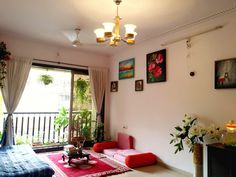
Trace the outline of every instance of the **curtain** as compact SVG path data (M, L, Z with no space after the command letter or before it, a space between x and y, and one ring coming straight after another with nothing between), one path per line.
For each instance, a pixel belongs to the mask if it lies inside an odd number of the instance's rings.
M13 119L12 115L17 107L24 89L31 67L32 63L32 59L28 58L20 57L13 57L11 60L7 61L7 73L3 83L4 85L2 89L1 88L4 104L5 102L6 109L8 114L6 119L4 123L4 128L1 143L2 146L8 145L11 146L15 144L14 138L13 123Z
M97 127L98 129L101 124L101 113L103 101L105 94L107 86L108 80L108 69L106 68L101 68L89 67L89 72L91 91L92 97L95 107L97 114L96 121L97 119ZM97 134L99 134L99 131L97 131Z

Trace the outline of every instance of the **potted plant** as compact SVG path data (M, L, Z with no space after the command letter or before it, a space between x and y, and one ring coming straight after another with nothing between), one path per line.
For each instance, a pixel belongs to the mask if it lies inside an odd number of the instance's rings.
M44 75L40 75L39 80L45 84L43 85L48 85L52 83L53 83L53 77L47 74L42 74Z
M1 42L0 45L0 87L3 88L3 81L5 77L7 72L6 71L6 61L11 59L10 58L11 53L8 50L7 52L6 44L3 42Z

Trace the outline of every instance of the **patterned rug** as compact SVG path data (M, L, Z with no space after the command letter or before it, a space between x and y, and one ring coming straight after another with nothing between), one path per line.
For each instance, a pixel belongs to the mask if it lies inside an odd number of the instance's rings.
M51 153L47 153L40 156L49 163L50 166L54 169L55 173L54 177L94 177L109 176L122 173L129 171L131 171L131 169L101 154L95 153L93 151L87 150L85 151L90 154L90 158L89 163L86 163L86 159L82 160L74 159L71 160L71 166L68 166L68 162L67 164L68 159L66 159L64 163L62 160L62 152Z

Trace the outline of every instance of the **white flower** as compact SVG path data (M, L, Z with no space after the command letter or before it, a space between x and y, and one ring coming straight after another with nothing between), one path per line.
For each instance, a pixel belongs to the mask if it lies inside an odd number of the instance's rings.
M208 134L210 138L215 139L219 139L221 131L220 133L220 127L218 127L213 124L211 124L207 129L207 134Z
M189 129L189 136L191 137L196 136L200 134L200 127L196 125L192 127Z
M189 138L185 138L184 141L186 145L190 148L192 147L192 142Z

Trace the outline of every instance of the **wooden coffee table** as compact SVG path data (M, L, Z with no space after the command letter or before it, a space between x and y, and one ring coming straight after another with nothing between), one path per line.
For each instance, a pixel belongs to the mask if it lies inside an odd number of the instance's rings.
M86 163L90 162L89 161L89 156L90 154L84 152L80 153L76 152L78 153L74 153L70 154L68 152L64 151L62 156L62 160L65 161L65 158L68 158L68 165L71 166L71 161L72 159L76 159L81 158L79 159L86 157Z

